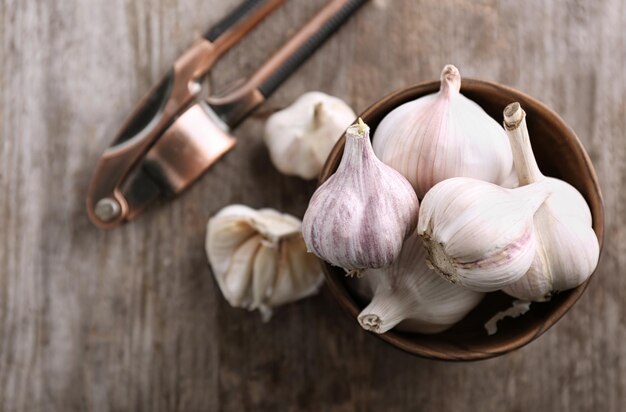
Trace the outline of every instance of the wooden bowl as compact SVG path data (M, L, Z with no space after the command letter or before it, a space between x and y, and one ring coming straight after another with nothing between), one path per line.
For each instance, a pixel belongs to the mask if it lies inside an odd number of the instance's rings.
M555 295L549 302L532 304L529 312L515 319L508 318L498 323L498 333L489 337L484 328L485 322L498 312L509 307L513 299L502 292L489 293L478 307L452 328L442 333L431 335L397 332L393 330L377 336L396 347L415 355L434 359L456 361L480 360L494 357L522 347L538 337L558 321L578 300L588 285L589 280L578 287ZM502 111L508 103L518 101L527 114L526 119L535 155L543 173L567 181L580 191L590 206L593 219L593 227L602 248L603 230L603 201L596 175L589 157L575 134L556 113L538 101L516 90L498 84L472 79L463 79L460 92L477 103L501 125L503 121ZM392 110L402 104L439 90L440 81L433 81L406 88L395 92L373 104L361 116L371 129L372 135L380 121ZM355 328L359 328L356 318L365 304L352 295L346 286L346 277L342 269L325 264L325 276L331 291L342 307L355 317ZM320 185L332 175L340 162L345 142L345 136L338 142L329 156L320 176Z

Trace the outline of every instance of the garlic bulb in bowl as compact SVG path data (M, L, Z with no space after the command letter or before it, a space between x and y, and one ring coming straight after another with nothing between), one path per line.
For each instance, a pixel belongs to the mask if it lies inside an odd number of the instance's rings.
M353 286L356 293L371 302L360 313L357 318L360 325L365 329L381 334L395 327L401 331L431 334L444 331L466 316L484 297L483 293L475 292L444 280L426 265L426 252L418 236L410 236L405 242L398 259L390 267L379 269L369 269L363 272L363 277L349 280L348 284Z
M562 291L576 287L583 283L595 270L599 257L599 242L593 229L591 212L583 196L571 185L559 179L543 176L537 164L532 149L526 124L525 113L518 103L512 103L504 109L504 124L510 139L520 185L526 186L541 182L548 184L551 194L533 216L539 245L533 263L525 275L519 280L505 288L505 292L519 299L535 301L548 300L553 292Z
M348 126L356 120L356 114L345 102L340 99L321 92L314 91L303 94L290 106L270 116L265 126L264 141L269 151L272 162L281 173L288 175L294 175L306 179L313 179L318 175L332 148Z
M301 234L301 222L294 217L269 209L255 210L243 205L230 205L220 211L210 219L207 226L206 251L215 278L224 296L231 306L252 310L259 309L266 320L271 316L273 307L295 301L316 293L323 282L322 271L319 260L312 254L307 253Z
M398 106L385 116L376 129L373 140L374 153L385 163L397 170L410 181L420 200L424 197L427 191L437 183L452 177L470 177L513 188L515 184L511 150L507 137L502 127L477 104L460 93L461 79L458 69L452 65L446 65L441 74L440 90L436 93L430 94Z
M494 184L470 178L456 177L439 182L425 195L420 208L417 232L423 240L428 253L428 261L438 273L450 281L479 292L490 292L498 290L520 279L531 265L536 251L537 239L533 221L533 215L551 193L544 181L513 189L507 189Z
M303 218L303 236L308 250L328 262L344 269L351 275L358 274L364 269L385 267L392 264L400 253L404 241L413 231L417 221L419 202L409 182L398 172L380 161L373 152L369 136L369 127L360 119L346 130L346 146L338 169L327 181L320 185L313 195Z

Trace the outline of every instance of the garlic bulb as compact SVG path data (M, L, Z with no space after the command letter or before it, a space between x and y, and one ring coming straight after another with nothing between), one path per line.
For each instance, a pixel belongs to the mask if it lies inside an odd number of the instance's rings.
M484 295L453 284L441 278L426 265L426 253L418 236L410 236L404 243L400 256L391 266L381 269L367 269L363 277L353 280L356 291L364 298L370 300L369 304L358 316L358 321L363 328L377 333L384 333L397 326L398 330L410 332L437 333L447 329L464 317L480 302Z
M362 269L388 266L396 259L400 252L404 240L414 229L417 219L419 204L411 185L397 172L377 159L372 149L369 137L369 127L359 119L358 123L348 128L346 132L346 143L341 161L336 172L318 188L312 197L303 219L303 234L308 250L330 263L345 269L351 274L358 274Z
M279 171L287 175L294 175L307 179L315 178L320 172L330 152L345 130L356 118L355 113L345 102L338 98L319 92L309 92L304 94L290 106L270 116L265 127L264 140L269 150L270 156L273 163Z
M516 281L524 275L532 263L536 248L536 239L533 221L533 215L550 193L542 182L513 189L505 189L494 184L470 178L450 178L436 185L425 195L420 208L417 232L423 239L428 252L428 260L435 270L453 283L458 283L472 290L483 292L495 291Z
M532 149L525 120L525 113L518 103L513 103L504 110L504 122L512 146L514 162L520 185L531 185L537 182L546 182L552 194L538 210L534 216L534 223L539 246L532 265L522 279L504 288L505 292L520 299L539 301L548 299L553 291L561 291L573 288L583 283L595 270L599 256L599 243L592 226L592 218L588 205L580 193L572 186L561 180L543 176L538 167Z
M231 205L223 209L209 220L207 228L206 251L213 273L224 296L231 306L245 308L249 310L259 309L265 319L269 319L272 307L295 301L311 295L317 292L323 280L321 265L318 259L307 252L301 234L301 224L299 220L289 215L280 213L272 209L255 210L243 205Z
M512 188L516 182L511 176L513 171L511 150L504 130L479 105L460 94L461 78L458 69L452 65L445 65L441 75L441 84L439 92L425 96L399 106L387 115L378 126L374 135L373 144L374 152L385 163L397 170L411 182L420 200L428 190L437 183L452 177L471 177Z

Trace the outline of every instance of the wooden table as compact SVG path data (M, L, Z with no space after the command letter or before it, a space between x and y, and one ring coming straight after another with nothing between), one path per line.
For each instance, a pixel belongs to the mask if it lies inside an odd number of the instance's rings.
M94 165L128 111L195 37L234 6L234 0L108 0L75 1L0 0L0 411L233 411L256 410L279 411L464 411L621 411L626 401L626 278L620 273L626 263L626 195L621 191L626 177L626 35L626 8L622 1L376 0L367 6L277 92L265 106L236 131L241 144L177 201L154 208L133 223L108 233L95 229L85 216L84 197ZM485 362L458 364L435 362L411 357L366 334L336 304L326 289L316 297L280 309L268 325L256 314L232 308L224 301L208 268L204 250L205 223L212 213L231 203L272 207L301 216L315 184L280 175L271 165L260 135L267 115L309 90L321 90L342 97L358 111L396 88L437 77L445 63L455 63L464 75L497 81L523 90L554 108L578 134L594 162L604 191L607 219L605 246L599 268L586 294L565 318L538 340L517 352ZM325 0L292 0L223 60L208 79L214 90L252 71L323 4Z

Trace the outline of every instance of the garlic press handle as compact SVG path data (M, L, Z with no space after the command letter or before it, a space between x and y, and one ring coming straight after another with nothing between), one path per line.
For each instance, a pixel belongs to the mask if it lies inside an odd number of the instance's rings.
M273 55L267 63L261 68L253 79L254 82L259 82L258 89L267 98L295 71L362 6L369 0L332 0L315 16L313 20L308 24L289 41L282 50Z
M210 97L206 100L222 120L231 127L235 127L263 102L295 71L368 0L330 0L321 10L260 68L255 72L243 86L226 96Z

